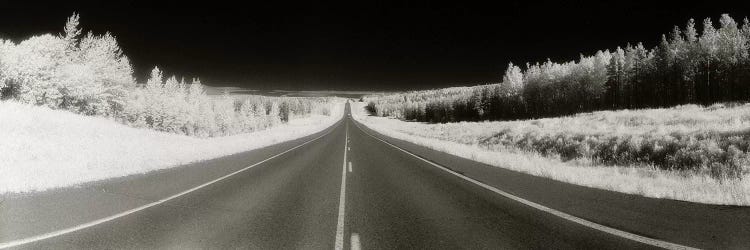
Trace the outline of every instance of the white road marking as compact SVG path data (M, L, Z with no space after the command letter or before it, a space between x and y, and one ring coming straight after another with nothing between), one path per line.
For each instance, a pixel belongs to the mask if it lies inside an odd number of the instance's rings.
M340 192L338 213L336 234L335 243L335 250L343 250L344 246L344 229L345 207L345 194L346 184L347 162L347 158L348 136L348 123L346 123L346 137L344 149L344 156L342 170L342 175Z
M353 250L360 250L361 248L361 246L359 234L355 233L352 233L350 241L350 249Z
M51 238L81 230L119 218L166 202L192 192L215 183L225 179L275 158L319 139L331 133L336 129L332 129L324 134L287 150L272 156L261 161L241 169L216 179L179 193L157 201L129 210L107 217L92 221L72 227L26 238L0 243L0 249L4 249L23 245L34 242Z
M617 229L586 220L545 206L525 199L498 189L468 177L412 153L386 141L372 135L364 130L355 122L358 129L369 136L416 158L465 180L513 200L542 211L581 225L617 236L645 244L667 249L698 249L678 244L642 236Z
M352 169L352 164L350 161L348 167L349 172L350 172L354 171Z

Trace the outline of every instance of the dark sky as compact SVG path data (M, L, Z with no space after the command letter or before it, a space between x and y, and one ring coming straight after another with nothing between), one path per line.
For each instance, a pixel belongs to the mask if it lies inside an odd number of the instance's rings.
M281 2L238 5L216 1L204 1L200 4L109 1L82 3L42 3L35 1L6 1L0 8L0 37L17 40L41 33L61 33L66 17L75 11L80 13L83 28L98 33L109 31L115 35L134 65L141 80L155 64L169 73L188 77L199 76L210 85L241 86L257 89L280 89L303 90L327 89L346 90L399 90L432 88L499 81L508 62L522 64L550 59L557 61L577 59L580 52L590 54L598 50L641 41L649 47L655 45L661 34L670 31L674 25L684 26L688 18L694 17L699 24L704 17L712 17L717 25L720 13L730 13L739 23L750 11L747 4L735 4L725 1L708 1L701 3L646 1L561 1L557 3L527 0L512 2L496 1L492 4L477 4L455 1L451 4L420 2L383 3L356 1L334 4Z

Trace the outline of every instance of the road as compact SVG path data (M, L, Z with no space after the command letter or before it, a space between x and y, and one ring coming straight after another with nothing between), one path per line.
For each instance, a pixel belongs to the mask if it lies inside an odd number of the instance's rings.
M480 164L377 134L351 119L348 104L345 118L326 131L300 139L249 152L144 175L126 177L32 195L2 197L5 201L0 204L0 245L34 249L143 249L166 248L174 249L215 248L268 249L516 249L541 248L568 249L594 248L599 249L679 247L718 248L741 248L750 246L750 211L742 207L712 206L645 198L561 183Z

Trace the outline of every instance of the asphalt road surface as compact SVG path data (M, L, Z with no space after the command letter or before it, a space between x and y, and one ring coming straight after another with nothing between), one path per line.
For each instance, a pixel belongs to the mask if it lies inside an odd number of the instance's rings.
M527 249L532 248L577 249L666 248L750 248L750 210L744 207L702 205L693 203L646 198L577 186L526 175L474 162L380 135L351 119L347 104L347 113L342 121L322 132L296 140L253 151L148 174L114 179L75 187L28 195L5 195L0 206L0 247L43 249L192 249L196 248L241 249Z

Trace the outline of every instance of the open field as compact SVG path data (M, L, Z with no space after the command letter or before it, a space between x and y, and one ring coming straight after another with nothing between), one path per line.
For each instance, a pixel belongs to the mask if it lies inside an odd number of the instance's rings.
M750 181L747 177L748 159L746 134L750 115L750 107L744 106L730 108L714 107L685 106L669 109L594 112L568 117L506 122L469 122L438 124L410 122L390 118L369 116L364 109L365 103L356 103L353 112L355 118L370 128L386 135L412 142L466 158L509 169L580 185L646 196L715 204L750 205ZM648 163L649 157L675 163L689 163L699 167L692 169L681 168L677 165L664 167ZM732 165L739 170L735 172L718 169Z
M302 137L322 130L330 126L340 119L343 114L343 105L340 101L331 103L329 116L315 114L303 117L256 132L221 137L201 138L156 131L149 129L131 127L106 118L85 116L64 111L6 101L0 103L0 153L0 193L37 191L127 175L143 173L254 149Z

